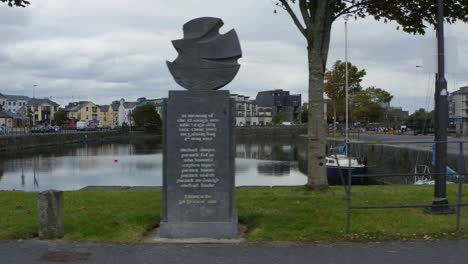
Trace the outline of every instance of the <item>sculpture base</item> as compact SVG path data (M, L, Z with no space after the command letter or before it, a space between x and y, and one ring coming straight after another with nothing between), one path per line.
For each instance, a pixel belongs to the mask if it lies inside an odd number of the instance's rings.
M237 222L233 221L234 222L182 222L174 223L162 222L160 223L159 236L162 238L201 238L224 239L234 239L239 237L239 230Z

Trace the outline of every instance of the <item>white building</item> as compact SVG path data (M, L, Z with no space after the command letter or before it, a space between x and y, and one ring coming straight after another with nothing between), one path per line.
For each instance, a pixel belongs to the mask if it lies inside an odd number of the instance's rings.
M120 104L118 110L118 125L122 126L124 122L125 123L128 125L133 125L133 123L130 113L136 108L137 102L125 102L125 100L123 97L120 101Z
M231 94L231 98L235 100L236 106L236 125L239 126L254 125L252 126L259 125L267 125L271 124L271 106L269 109L269 114L267 113L268 109L260 108L261 112L259 112L255 100L249 100L249 97L247 96L235 94Z
M7 100L6 96L0 93L0 111L5 110L6 110L6 104Z
M460 87L460 89L450 94L448 98L449 104L449 121L451 125L455 125L457 135L463 134L464 135L468 135L468 86L463 86L465 87Z
M27 105L27 104L30 99L30 98L26 96L16 95L4 95L6 98L5 106L5 110L15 113L22 107Z

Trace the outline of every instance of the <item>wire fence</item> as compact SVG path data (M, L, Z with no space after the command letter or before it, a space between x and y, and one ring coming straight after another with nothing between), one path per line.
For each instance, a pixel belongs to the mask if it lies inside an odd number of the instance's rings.
M40 129L36 129L28 127L16 127L12 128L4 127L0 127L0 138L11 137L31 136L38 135L43 135L64 134L74 134L78 133L103 132L110 131L114 130L109 128L95 129L85 129L81 130L73 129L64 129L59 127L55 127L51 126L52 127L44 127Z
M388 209L395 209L418 208L429 210L439 211L439 213L451 213L452 211L456 213L456 219L455 230L460 232L461 224L462 207L467 207L468 204L463 203L463 187L466 176L468 175L466 167L466 160L464 154L464 147L468 142L466 141L431 142L425 141L415 142L417 141L400 141L396 142L379 142L377 145L403 145L407 146L421 144L435 144L437 143L458 144L458 165L456 174L440 173L432 173L428 172L420 173L397 173L375 174L353 174L352 167L352 155L347 155L348 164L340 164L338 156L334 154L338 169L340 179L345 191L347 204L346 231L348 234L351 228L352 210ZM458 186L456 203L438 204L408 204L386 205L361 205L352 203L352 187L353 179L360 181L364 178L370 179L375 178L406 177L414 177L415 180L421 177L435 177L443 175L443 179L447 180L447 177L455 178ZM374 142L346 142L346 149L350 149L354 146L371 145L377 144Z

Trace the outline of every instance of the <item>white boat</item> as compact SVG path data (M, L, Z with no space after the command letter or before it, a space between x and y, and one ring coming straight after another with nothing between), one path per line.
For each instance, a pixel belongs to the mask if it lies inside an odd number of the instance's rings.
M350 170L352 175L364 174L366 170L366 165L361 162L357 159L343 154L337 154L335 155L331 155L326 157L327 175L330 181L340 181L340 169L341 171L341 175L346 179Z

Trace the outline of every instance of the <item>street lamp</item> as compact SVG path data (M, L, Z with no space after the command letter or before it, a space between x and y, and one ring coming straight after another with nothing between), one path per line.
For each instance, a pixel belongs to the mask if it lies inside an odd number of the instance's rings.
M435 184L433 204L431 208L431 213L442 214L452 213L452 210L447 206L440 206L448 204L446 185L447 150L447 138L448 116L448 101L447 82L445 78L445 65L444 61L445 57L444 36L444 0L437 0L437 11L436 15L437 23L438 62L438 72L436 81L435 98L435 147Z
M38 84L34 84L33 87L33 98L35 98L35 87L40 86Z

